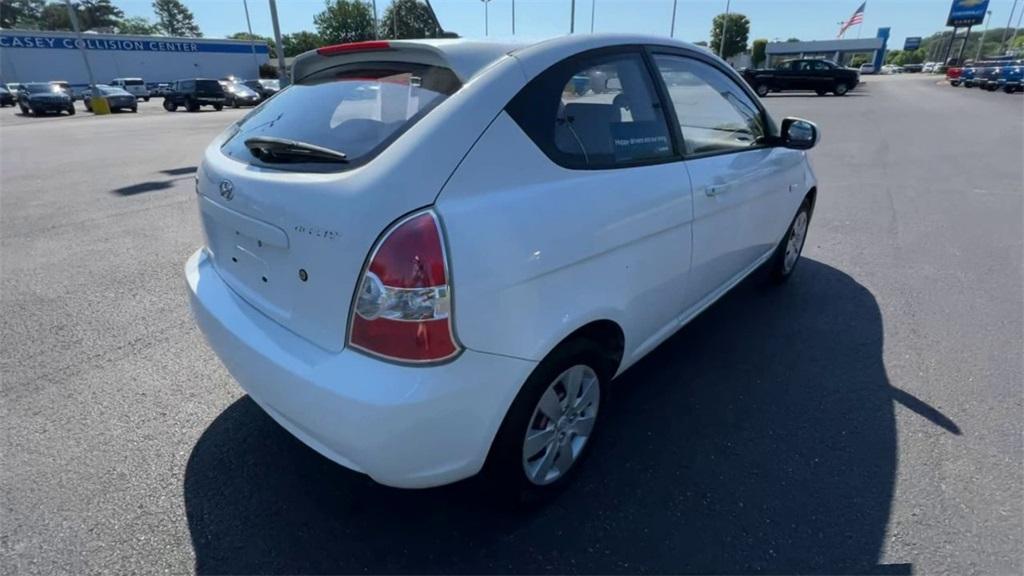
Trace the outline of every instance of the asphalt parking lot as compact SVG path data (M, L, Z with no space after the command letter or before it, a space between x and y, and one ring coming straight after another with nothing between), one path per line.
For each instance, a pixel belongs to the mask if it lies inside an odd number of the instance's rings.
M784 289L750 279L616 381L608 428L572 488L542 508L511 512L482 504L472 482L423 492L387 489L331 463L288 435L243 395L204 343L189 314L183 280L184 261L200 243L192 176L204 145L245 111L166 113L154 99L134 114L64 116L38 119L0 110L0 291L2 461L0 465L0 566L4 574L409 572L640 573L852 572L882 574L1020 574L1024 568L1024 365L1024 248L1024 97L939 85L935 76L875 77L845 98L783 93L764 99L776 118L798 115L819 123L824 140L811 154L821 187L802 266Z

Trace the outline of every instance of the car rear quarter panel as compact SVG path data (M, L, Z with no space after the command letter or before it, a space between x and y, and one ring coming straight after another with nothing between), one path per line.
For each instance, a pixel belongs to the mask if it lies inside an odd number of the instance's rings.
M642 343L671 334L671 322L681 311L691 254L692 201L688 174L682 161L618 170L569 170L552 163L503 111L476 144L443 190L437 206L448 236L456 332L463 344L471 349L539 361L566 336L592 320L611 319L623 329L625 341L624 367Z

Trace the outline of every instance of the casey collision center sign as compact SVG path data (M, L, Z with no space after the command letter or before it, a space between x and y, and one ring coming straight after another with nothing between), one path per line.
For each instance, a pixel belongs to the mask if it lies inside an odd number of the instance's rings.
M88 50L139 51L158 52L185 52L189 53L208 52L252 52L252 44L240 42L181 41L172 39L163 40L155 39L134 39L86 38L82 40L72 37L13 34L5 33L0 35L0 48L57 49L76 49L82 46ZM267 44L256 43L255 48L257 53L269 53Z

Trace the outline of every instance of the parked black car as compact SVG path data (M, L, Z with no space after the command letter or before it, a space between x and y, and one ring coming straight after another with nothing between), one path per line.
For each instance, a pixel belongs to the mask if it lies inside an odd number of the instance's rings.
M138 111L138 105L136 96L121 88L113 86L98 84L96 88L100 95L105 98L111 111L128 110L134 113ZM83 95L83 100L87 111L92 111L92 94L91 90L87 90Z
M276 94L280 89L280 84L278 80L274 79L261 79L257 80L247 80L243 82L243 84L258 93L263 101L264 100Z
M797 59L783 62L773 69L747 69L742 72L743 76L759 96L765 96L770 92L778 92L790 90L813 90L819 95L824 95L830 92L842 97L859 83L859 73L855 70L839 66L830 61L810 59Z
M32 114L38 116L45 113L66 111L70 115L75 115L75 108L72 98L58 85L40 82L24 83L18 95L18 104L23 114Z
M164 99L163 105L165 110L173 112L179 106L183 106L190 112L198 112L201 106L211 106L218 111L222 110L226 99L224 91L219 82L213 79L194 78L196 79L185 79L176 81Z
M234 108L242 106L256 106L261 100L261 96L255 91L239 82L233 82L221 80L220 83L225 93L225 104Z
M0 86L0 107L14 106L16 101L15 97L6 87Z

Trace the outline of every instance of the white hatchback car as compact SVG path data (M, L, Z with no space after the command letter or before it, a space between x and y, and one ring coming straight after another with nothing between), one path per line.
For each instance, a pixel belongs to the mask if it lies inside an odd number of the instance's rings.
M258 404L288 431L333 461L396 487L426 487L452 482L484 471L513 488L545 490L565 481L603 421L608 383L764 263L778 280L790 276L798 260L816 198L816 182L804 151L817 142L817 128L806 120L785 119L778 128L747 85L728 65L700 48L660 37L580 34L521 47L459 40L368 42L324 47L295 59L292 84L224 132L207 148L197 178L197 196L206 242L186 263L187 282L195 320L231 374Z

